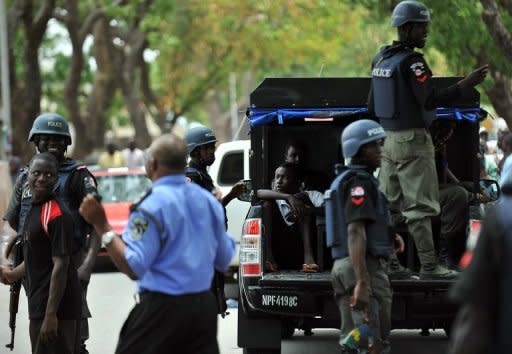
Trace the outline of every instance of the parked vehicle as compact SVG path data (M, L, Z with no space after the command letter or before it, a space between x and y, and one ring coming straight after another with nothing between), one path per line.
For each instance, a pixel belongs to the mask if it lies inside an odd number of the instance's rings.
M234 184L241 180L245 180L249 179L249 166L250 140L239 140L220 144L215 151L215 162L209 167L209 172L215 184L221 191L224 196L229 192ZM233 275L237 274L239 262L238 254L243 223L250 206L249 204L238 199L233 199L226 207L226 211L228 223L228 230L235 238L237 249L236 255L231 262L229 274Z
M311 334L312 328L339 328L340 322L338 310L335 303L330 278L330 270L333 262L325 243L325 226L322 210L318 211L316 217L316 259L321 271L314 273L303 273L296 269L281 269L276 272L266 272L265 267L265 243L270 235L275 239L283 235L274 232L276 220L260 201L253 198L244 224L240 245L238 333L238 345L244 349L244 353L280 353L281 339L291 337L297 328L304 330L306 335ZM359 119L371 119L365 106L370 82L370 78L270 78L265 80L251 93L249 115L251 123L251 147L249 155L249 171L254 189L268 189L271 185L275 168L282 162L285 145L291 139L299 139L306 143L310 156L310 169L325 172L332 181L335 175L334 165L344 164L340 150L340 134L348 124ZM447 301L446 293L453 280L424 280L411 278L404 280L392 280L393 297L392 328L416 328L426 330L434 328L443 328L448 332L456 311L455 305ZM479 120L486 115L480 108L478 91L473 91L471 95L462 98L451 106L438 109L438 118L455 120L457 127L448 144L450 169L462 180L474 182L476 192L478 187L479 169L477 156L479 147ZM402 230L406 240L406 264L416 272L419 267L412 239ZM434 78L437 87L447 87L461 78Z
M136 169L129 169L125 167L119 168L111 168L104 170L93 170L92 173L96 179L98 192L101 195L107 218L114 232L121 235L128 221L130 205L144 195L151 186L151 180L146 176L144 168ZM110 258L103 247L98 255L98 263Z

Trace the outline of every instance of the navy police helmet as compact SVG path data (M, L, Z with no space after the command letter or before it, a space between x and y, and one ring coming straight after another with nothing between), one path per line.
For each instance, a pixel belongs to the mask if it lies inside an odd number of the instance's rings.
M65 118L55 113L43 113L37 117L34 121L31 129L29 133L28 141L34 141L35 136L40 135L59 135L67 137L67 145L70 145L72 142L68 124Z
M196 127L191 129L186 132L185 136L185 140L187 144L188 153L190 154L193 151L198 147L204 145L217 142L217 140L211 129L203 126L199 126L201 127Z
M344 158L351 158L356 155L361 147L366 144L377 140L384 139L386 136L384 130L380 124L372 120L366 119L362 119L349 124L343 131L341 135L342 149Z
M407 0L399 3L394 9L391 18L391 27L399 27L407 23L412 22L422 22L427 23L431 21L429 11L427 7L422 3L418 1L411 0Z

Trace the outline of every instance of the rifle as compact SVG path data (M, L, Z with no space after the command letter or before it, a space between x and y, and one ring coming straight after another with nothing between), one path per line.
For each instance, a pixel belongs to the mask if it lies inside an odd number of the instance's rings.
M22 283L21 279L13 283L10 287L10 293L9 310L10 314L9 321L9 326L11 330L11 342L5 346L12 351L14 347L14 342L16 323L16 317L18 310L20 290ZM13 249L14 253L14 267L16 267L23 262L23 247L22 238L20 235L17 239Z
M223 273L216 270L214 272L214 276L212 284L212 288L213 288L217 303L218 314L220 314L223 318L230 313L226 311L227 309L226 299L224 289L224 285L225 281Z

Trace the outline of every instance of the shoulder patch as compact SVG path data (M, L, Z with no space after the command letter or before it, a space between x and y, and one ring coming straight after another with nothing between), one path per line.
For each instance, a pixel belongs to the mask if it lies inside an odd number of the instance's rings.
M84 185L87 190L91 188L96 188L97 186L96 182L94 178L95 177L90 176L86 176L85 178L84 176Z
M129 232L131 239L135 241L140 240L148 228L148 221L144 218L140 216L138 216L133 218L130 224L129 228L130 232Z
M427 80L429 76L425 68L425 64L423 62L419 61L412 64L411 64L410 68L413 74L415 75L416 79L419 83L423 83Z
M363 187L359 185L351 188L351 193L350 191L351 196L351 200L352 204L358 206L362 204L363 204L366 199L366 193Z

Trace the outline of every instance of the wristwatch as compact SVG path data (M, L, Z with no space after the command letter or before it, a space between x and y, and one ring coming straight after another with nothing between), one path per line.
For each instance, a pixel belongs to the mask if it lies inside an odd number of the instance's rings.
M110 230L102 234L101 238L102 242L102 246L105 247L111 242L113 238L117 236L117 235L114 231Z

